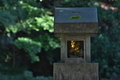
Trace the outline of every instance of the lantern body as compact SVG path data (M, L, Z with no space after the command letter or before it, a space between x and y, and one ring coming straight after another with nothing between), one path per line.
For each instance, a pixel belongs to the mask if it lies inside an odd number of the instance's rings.
M97 18L97 9L95 8L55 8L55 19L54 28L54 32L56 36L61 38L61 60L62 62L73 63L87 62L91 62L90 45L90 38L91 36L96 34L98 31L98 26L97 28L98 23Z
M83 36L75 36L71 35L73 36L69 35L63 35L65 34L61 35L61 61L64 62L71 62L75 63L84 62L90 62L91 61L90 48L90 35L87 34ZM70 54L70 51L72 46L71 44L73 44L70 42L75 41L76 43L77 41L76 46L81 48L78 49L78 54L77 51L75 53L74 49L76 48L73 48L73 51L71 51L74 55ZM69 41L69 45L68 43ZM78 44L80 45L77 45ZM83 56L80 56L81 55Z

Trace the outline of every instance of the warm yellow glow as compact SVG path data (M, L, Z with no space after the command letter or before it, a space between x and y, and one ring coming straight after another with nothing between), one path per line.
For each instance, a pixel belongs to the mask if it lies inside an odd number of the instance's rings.
M80 52L80 42L75 41L71 41L70 53L74 53L72 52L76 53Z

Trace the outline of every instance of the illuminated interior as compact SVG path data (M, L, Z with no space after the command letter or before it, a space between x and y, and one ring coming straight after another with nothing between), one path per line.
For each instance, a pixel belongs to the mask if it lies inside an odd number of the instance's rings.
M68 58L84 58L84 41L67 41L67 54Z

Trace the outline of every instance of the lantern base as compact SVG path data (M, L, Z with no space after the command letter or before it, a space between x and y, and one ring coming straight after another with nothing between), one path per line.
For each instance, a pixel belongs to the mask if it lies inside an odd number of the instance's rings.
M65 60L65 63L86 63L86 60L82 59L69 59Z
M54 80L99 80L98 73L98 63L54 63L54 66L53 71L54 69L53 74Z

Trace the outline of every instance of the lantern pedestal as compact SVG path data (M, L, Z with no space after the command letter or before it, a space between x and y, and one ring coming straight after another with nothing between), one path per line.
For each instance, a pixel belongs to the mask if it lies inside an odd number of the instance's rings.
M98 63L54 63L54 67L53 65L54 69L53 67L54 71L53 69L54 80L99 80L98 71Z

